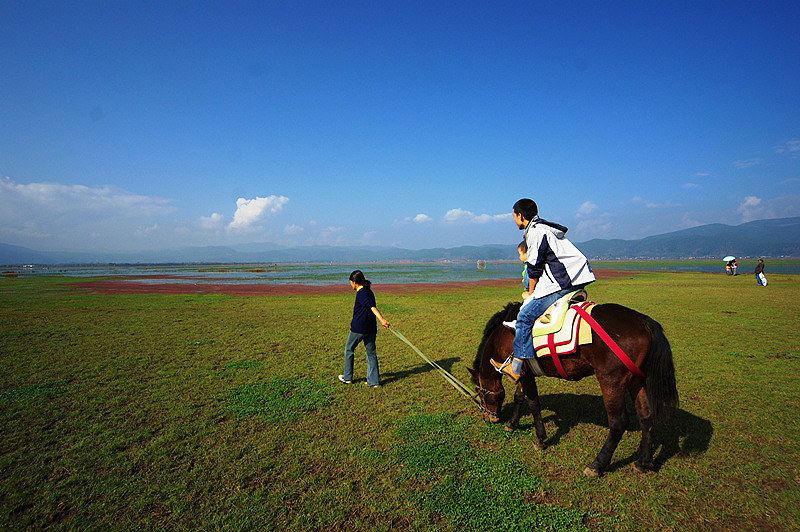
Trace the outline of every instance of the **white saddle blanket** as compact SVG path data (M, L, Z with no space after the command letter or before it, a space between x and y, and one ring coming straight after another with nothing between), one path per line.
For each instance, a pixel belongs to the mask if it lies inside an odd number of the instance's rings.
M564 355L574 353L579 345L591 344L592 338L592 329L577 313L571 306L566 312L563 322L563 326L559 330L542 335L533 337L533 346L537 357L557 355ZM595 304L591 302L578 303L590 315Z

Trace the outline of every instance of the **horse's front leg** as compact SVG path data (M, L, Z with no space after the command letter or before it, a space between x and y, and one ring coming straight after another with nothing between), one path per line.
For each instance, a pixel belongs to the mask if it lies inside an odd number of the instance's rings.
M542 450L546 447L545 443L546 433L541 413L541 408L536 381L535 377L529 373L524 373L520 379L515 392L514 399L514 410L511 419L506 426L506 430L512 431L518 428L518 424L521 413L523 403L528 405L534 419L534 425L537 439L534 443L534 447L538 450Z
M505 426L505 431L512 432L519 428L519 421L521 417L523 404L527 401L527 399L522 388L522 383L518 382L515 389L512 414L510 419Z

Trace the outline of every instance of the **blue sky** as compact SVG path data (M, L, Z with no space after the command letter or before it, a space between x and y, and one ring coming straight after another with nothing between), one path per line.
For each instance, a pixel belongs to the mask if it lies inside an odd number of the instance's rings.
M260 242L288 245L377 245L419 248L518 242L521 236L508 213L520 196L536 199L542 216L567 225L575 243L595 238L638 238L708 223L734 223L800 214L800 2L337 2L59 1L13 0L0 3L0 242L40 249L134 250Z

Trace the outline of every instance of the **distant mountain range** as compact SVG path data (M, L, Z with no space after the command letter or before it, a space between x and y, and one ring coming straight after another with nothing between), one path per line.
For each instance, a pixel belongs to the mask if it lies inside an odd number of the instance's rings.
M8 265L31 264L166 263L266 263L289 262L344 262L468 260L512 260L518 258L514 246L502 245L469 246L415 250L385 247L286 247L265 243L239 245L181 248L138 252L38 251L18 246L0 244L0 264ZM800 217L754 221L739 225L711 224L634 240L596 239L576 244L590 259L663 259L719 257L727 255L742 257L800 257Z
M800 257L800 217L759 220L734 226L722 224L710 224L644 238L639 240L597 239L582 243L577 246L590 258L609 259L640 258L691 258L722 257L728 255L739 257Z

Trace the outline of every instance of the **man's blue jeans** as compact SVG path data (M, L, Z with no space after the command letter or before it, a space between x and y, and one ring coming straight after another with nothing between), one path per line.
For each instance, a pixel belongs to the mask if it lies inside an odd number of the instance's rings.
M522 308L517 316L515 337L513 343L514 357L521 359L535 357L532 339L532 328L535 321L538 317L542 315L547 308L561 297L573 291L580 289L583 286L570 287L538 299L534 299Z
M371 333L367 334L357 333L350 331L345 348L344 359L344 367L343 378L346 380L352 380L353 376L354 358L354 351L357 345L363 341L366 352L366 362L367 368L366 381L368 385L373 386L379 384L379 369L376 351L376 333Z

